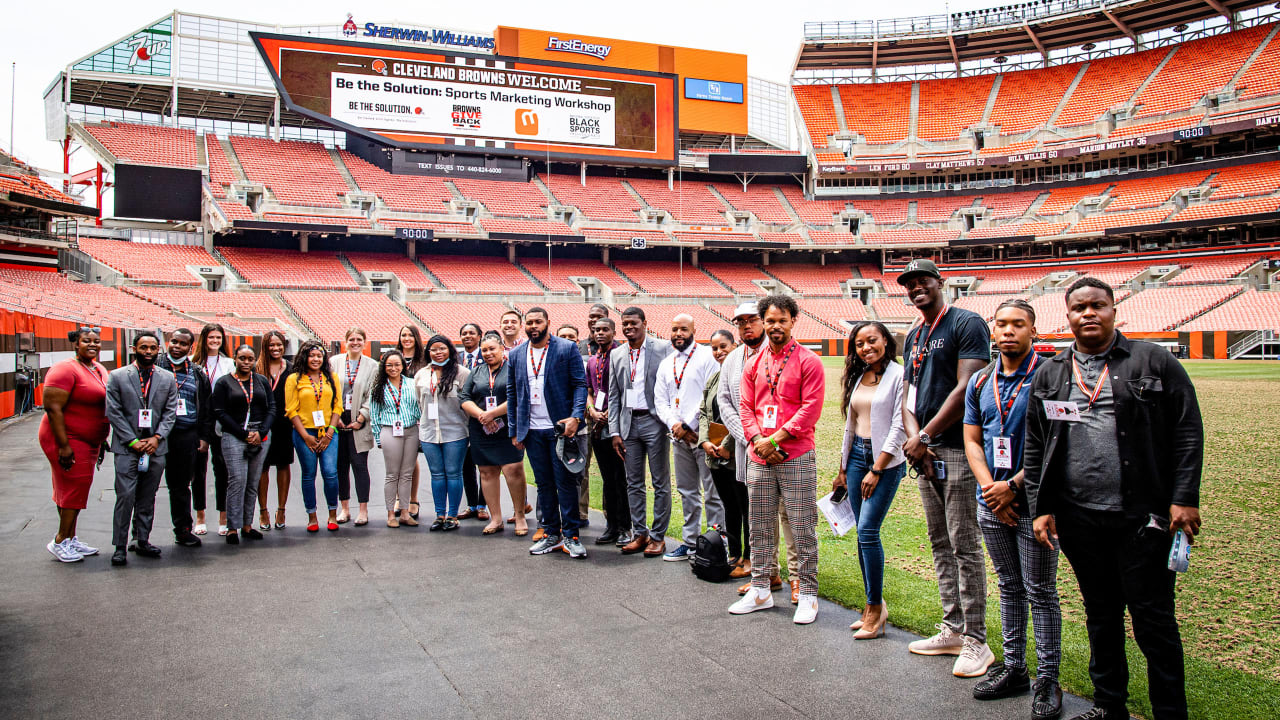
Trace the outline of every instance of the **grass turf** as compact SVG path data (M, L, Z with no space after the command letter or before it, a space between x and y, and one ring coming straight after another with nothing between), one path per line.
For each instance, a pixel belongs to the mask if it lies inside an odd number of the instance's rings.
M1205 426L1206 448L1201 500L1204 528L1192 551L1192 569L1177 580L1178 617L1186 655L1187 691L1191 718L1280 718L1280 572L1280 543L1275 542L1275 518L1280 515L1280 442L1274 429L1280 426L1280 362L1188 361L1185 365L1196 386ZM886 554L885 595L892 625L924 635L932 634L941 614L921 504L914 480L905 477L881 532ZM1065 690L1088 696L1093 688L1088 676L1089 651L1082 602L1069 562L1060 558L1059 585L1063 614L1061 682ZM853 609L865 603L854 533L838 539L820 522L819 586L822 597ZM818 429L819 495L836 475L843 424L839 408L840 358L823 358L827 369L827 402ZM1129 633L1128 650L1130 670L1130 711L1150 718L1145 660ZM988 560L987 635L997 659L1001 656L998 591ZM678 494L673 487L670 537L679 538L682 513ZM590 478L592 507L600 508L601 480L593 464ZM1028 629L1028 662L1034 667L1034 642Z

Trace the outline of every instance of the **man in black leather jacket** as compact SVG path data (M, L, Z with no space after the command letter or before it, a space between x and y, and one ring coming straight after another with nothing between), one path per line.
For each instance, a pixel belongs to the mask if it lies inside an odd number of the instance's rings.
M1175 573L1166 566L1174 531L1182 529L1190 541L1200 529L1199 490L1203 456L1203 428L1194 388L1181 364L1159 345L1128 339L1116 331L1113 289L1095 278L1083 278L1072 285L1066 296L1068 320L1076 342L1044 365L1034 378L1027 419L1023 464L1029 507L1038 541L1051 546L1058 540L1077 577L1084 601L1091 653L1090 673L1095 689L1095 707L1076 720L1128 719L1124 613L1127 607L1132 618L1135 638L1147 660L1150 702L1156 719L1187 717L1182 649L1175 612L1174 593Z

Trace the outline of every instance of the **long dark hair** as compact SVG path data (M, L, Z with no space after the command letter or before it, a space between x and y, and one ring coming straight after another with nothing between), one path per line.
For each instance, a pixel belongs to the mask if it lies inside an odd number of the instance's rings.
M425 347L422 341L420 332L416 325L410 324L402 326L397 336L395 349L401 353L405 366L404 372L406 376L412 376L419 368L422 363L425 356ZM415 345L412 357L406 357L400 344L400 336L406 328L409 330L414 339Z
M863 361L856 351L856 338L860 331L869 326L875 328L885 341L884 355L874 370L877 374L882 376L888 366L897 355L897 342L893 335L883 323L876 321L862 321L853 325L848 338L848 345L842 381L842 416L847 418L849 405L855 385L865 372L872 368Z
M322 353L321 374L324 382L332 387L333 383L328 364L329 354L324 345L317 341L307 341L302 345L294 359L290 370L291 374L302 376L309 375L308 358L312 351L318 350ZM335 387L334 392L338 392Z
M229 338L225 329L221 324L215 323L209 323L204 326L200 333L196 347L192 352L192 359L197 364L203 365L207 359L207 337L215 330L221 333L222 337L222 343L219 348L219 354L227 357L231 357L228 350Z
M288 341L284 334L277 330L269 330L262 335L261 342L261 352L258 358L257 367L257 372L265 377L271 378L270 367L271 359L268 352L268 344L274 338L278 338L281 342L283 351L287 353L288 345ZM284 373L289 372L289 363L282 352L281 358L285 365Z
M458 372L458 365L453 343L446 336L436 334L427 341L426 350L430 349L434 344L441 343L447 346L449 350L445 364L440 367L440 376L437 390L441 398L448 396L449 391L456 379ZM424 352L424 359L429 360L429 352Z
M403 368L404 362L404 356L399 350L393 349L384 353L379 360L378 371L373 385L371 389L371 402L380 407L384 407L385 388L387 387L388 381L386 374L386 364L388 359L393 356L400 358ZM401 382L403 387L405 377L402 370Z

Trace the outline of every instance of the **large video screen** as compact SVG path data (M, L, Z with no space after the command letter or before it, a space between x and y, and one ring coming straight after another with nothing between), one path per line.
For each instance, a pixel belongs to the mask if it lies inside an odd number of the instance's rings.
M613 158L649 164L670 165L676 161L675 75L480 55L466 55L362 43L251 33L277 84L283 101L293 110L344 129L403 148L596 159Z
M174 221L197 221L201 220L202 178L199 170L117 163L114 168L114 213L116 217L154 219Z

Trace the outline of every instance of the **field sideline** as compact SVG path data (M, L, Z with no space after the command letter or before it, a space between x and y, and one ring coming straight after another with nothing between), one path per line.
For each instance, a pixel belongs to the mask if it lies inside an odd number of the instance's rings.
M1275 518L1280 515L1280 440L1271 429L1280 427L1280 362L1190 361L1184 363L1196 387L1205 422L1206 452L1201 499L1204 529L1192 552L1192 569L1177 581L1179 619L1187 657L1188 696L1192 718L1280 718L1280 575L1267 569L1280 567L1280 543L1275 542ZM924 521L914 481L904 479L882 531L887 563L885 589L892 624L924 635L932 634L941 614ZM827 600L858 609L864 602L854 534L839 539L820 525L819 593ZM1064 689L1088 696L1091 692L1083 608L1069 563L1062 557L1059 584L1064 617L1062 679ZM827 402L818 431L820 495L836 474L843 422L839 408L839 381L843 358L822 358L827 368ZM1144 659L1130 638L1130 710L1139 716L1150 717ZM998 659L1001 655L997 587L988 559L988 640ZM592 471L592 505L598 508L601 495L599 475ZM678 493L673 492L673 519L681 517ZM725 608L736 595L725 585ZM672 531L679 537L679 521L673 520ZM588 545L590 552L608 552Z

